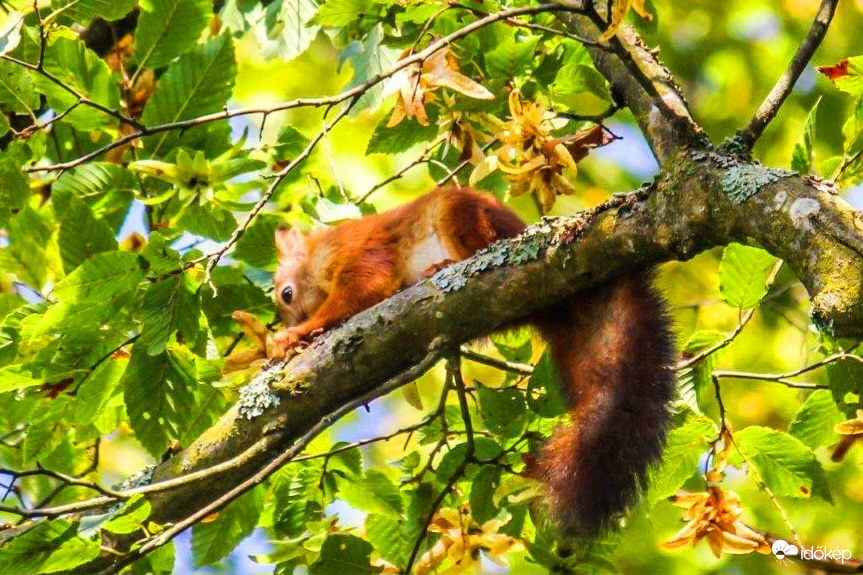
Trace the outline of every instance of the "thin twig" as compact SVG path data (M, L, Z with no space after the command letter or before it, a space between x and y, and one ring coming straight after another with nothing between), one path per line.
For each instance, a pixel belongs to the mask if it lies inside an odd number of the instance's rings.
M448 171L443 177L436 182L436 186L442 186L451 179L454 179L460 171L470 164L470 159L465 159L456 166ZM495 144L498 142L498 138L494 138L482 146L481 149L484 153ZM447 166L441 166L446 170ZM457 179L456 182L458 184Z
M607 49L607 47L601 45L596 41L585 38L564 30L557 29L552 27L526 22L522 22L514 18L509 18L504 21L510 25L514 26L551 34L567 38L575 41L587 46L597 47L603 49Z
M109 108L92 100L48 71L41 67L5 54L0 57L14 64L28 69L40 74L72 95L77 99L80 104L86 105L98 110L122 122L130 125L139 130L143 130L143 125L135 119L125 115L118 111Z
M21 478L37 476L44 476L60 481L66 486L74 486L81 487L93 490L103 495L115 498L120 498L118 492L94 482L84 480L79 477L67 475L50 469L40 468L18 471L5 468L0 468L0 472L12 476L16 480ZM84 474L88 473L93 470L89 468Z
M857 347L856 345L848 350L830 355L814 363L787 372L775 374L765 374L725 370L716 370L712 373L719 378L733 378L759 380L777 382L792 388L813 389L829 389L830 386L812 383L791 381L791 378L810 372L841 360L846 359L863 363L863 358L850 352Z
M321 139L325 137L329 130L348 114L357 99L353 99L335 116L331 122L325 123L323 128L316 136L312 138L302 152L295 157L290 163L274 175L273 180L257 202L248 213L245 219L233 232L227 241L215 251L203 257L208 260L205 270L205 280L210 286L213 291L214 298L219 291L211 279L211 273L221 258L242 236L256 217L271 198L282 181L301 163L308 157Z
M682 370L688 368L723 348L731 344L734 340L742 331L746 324L750 321L754 314L755 308L751 308L745 312L732 332L728 333L725 338L713 345L690 357L681 360L677 363L676 370Z
M456 483L462 476L473 459L475 451L475 445L472 424L467 399L464 382L461 375L460 360L459 354L455 354L447 363L447 378L454 386L457 392L460 408L466 431L466 446L463 460L450 476L447 483L432 503L429 510L420 533L415 542L403 573L410 575L420 549L435 515L446 497L454 487Z
M352 203L360 204L366 202L373 193L392 182L402 178L409 170L421 164L428 162L428 158L433 150L442 143L446 141L446 137L439 137L428 145L417 158L392 175L373 186Z
M792 381L780 374L763 374L747 372L722 370L717 370L713 372L713 376L717 378L729 378L738 379L755 380L779 383L789 388L802 389L829 389L828 385L819 384L808 382L798 382Z
M528 376L532 374L534 370L533 365L503 360L480 354L471 350L464 345L460 350L461 354L464 358L475 362L522 375Z
M787 69L777 81L750 121L748 125L737 134L737 140L743 144L750 151L754 145L793 89L794 85L804 70L829 29L837 5L839 0L823 0L807 35L798 48Z
M155 126L137 128L136 132L123 136L104 146L71 161L47 165L25 167L25 172L68 170L103 154L113 149L145 136L172 130L183 130L210 122L229 119L238 116L259 114L267 115L280 111L303 107L331 107L362 95L370 88L404 68L424 61L435 52L482 28L509 18L546 12L566 12L575 13L583 11L581 4L568 6L552 3L533 6L525 6L500 11L479 19L430 44L424 49L396 62L387 70L374 75L364 83L333 96L314 98L302 98L284 102L268 107L253 107L224 110L190 119L162 124ZM22 65L33 66L22 61Z
M602 112L595 114L578 114L566 112L555 111L556 114L561 117L576 121L592 122L596 124L602 124L604 120L608 119L622 108L616 103L612 102L607 109ZM623 139L620 137L615 137L615 139ZM604 129L608 129L603 126Z

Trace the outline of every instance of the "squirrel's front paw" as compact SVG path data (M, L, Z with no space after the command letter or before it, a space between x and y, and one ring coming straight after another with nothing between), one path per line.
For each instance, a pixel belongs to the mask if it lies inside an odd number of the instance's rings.
M278 331L272 337L273 346L271 352L268 354L271 359L283 359L286 355L288 351L294 348L298 345L306 334L296 328L286 328Z

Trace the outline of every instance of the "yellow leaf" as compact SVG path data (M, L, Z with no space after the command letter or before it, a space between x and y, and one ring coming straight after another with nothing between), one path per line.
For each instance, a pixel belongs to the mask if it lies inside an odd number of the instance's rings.
M633 0L632 5L632 9L643 19L648 21L652 21L653 16L647 9L645 5L645 0Z
M626 15L629 11L633 0L613 0L612 7L611 21L609 26L604 33L600 36L599 41L606 41L616 34Z
M411 383L402 387L404 397L411 406L418 410L423 410L423 404L416 382Z

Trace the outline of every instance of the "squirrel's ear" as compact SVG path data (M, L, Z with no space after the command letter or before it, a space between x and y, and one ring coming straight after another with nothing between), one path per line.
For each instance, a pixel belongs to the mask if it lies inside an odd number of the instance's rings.
M307 254L307 238L301 231L295 228L279 228L275 234L275 245L280 258L289 258L301 256Z

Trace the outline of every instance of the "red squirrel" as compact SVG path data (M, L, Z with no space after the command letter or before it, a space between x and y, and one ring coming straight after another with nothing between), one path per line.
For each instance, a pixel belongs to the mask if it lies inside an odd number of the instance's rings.
M535 475L546 483L550 511L565 536L595 537L632 504L645 485L647 467L659 458L670 419L669 403L674 392L674 347L665 303L653 288L649 271L620 278L576 294L527 319L548 343L559 373L572 422L559 426L537 456ZM462 260L499 239L513 237L526 227L522 220L493 196L466 188L440 188L395 209L303 235L295 229L278 229L275 240L280 262L275 277L276 300L285 327L274 335L277 358L308 336L330 328L415 283L449 263Z

